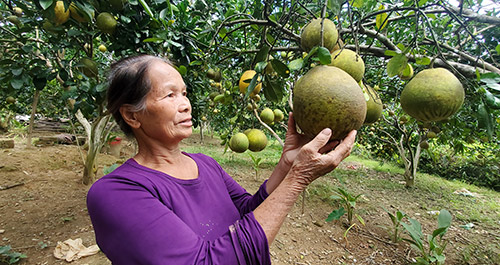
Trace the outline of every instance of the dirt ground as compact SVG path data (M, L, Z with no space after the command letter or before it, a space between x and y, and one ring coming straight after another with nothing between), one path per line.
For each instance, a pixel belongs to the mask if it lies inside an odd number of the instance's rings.
M11 245L14 251L26 254L27 258L22 260L19 264L65 264L69 262L56 259L53 255L56 244L65 240L81 238L85 247L95 244L94 232L87 211L85 202L86 194L89 188L81 183L83 170L81 154L75 145L36 146L30 149L25 148L23 139L17 138L15 149L0 149L0 187L19 185L11 188L0 190L0 246ZM343 237L345 226L339 222L325 223L325 219L332 210L331 206L320 200L309 200L303 215L300 199L287 219L271 248L272 264L408 264L414 255L408 243L391 244L385 229L380 226L388 225L389 220L384 212L375 211L365 217L366 227L355 228L349 233L347 245ZM450 230L450 245L447 254L447 264L462 264L459 251L472 240L455 228ZM123 149L121 159L107 154L100 154L98 176L102 176L103 167L122 162L132 154L133 148L130 143ZM227 170L238 182L250 192L255 192L262 182L246 178L236 169ZM75 264L103 265L110 264L103 253L99 253L70 263ZM342 167L355 168L360 165L343 164ZM185 144L199 144L196 139L191 139ZM424 227L436 226L435 223L423 224ZM264 171L261 175L269 173Z

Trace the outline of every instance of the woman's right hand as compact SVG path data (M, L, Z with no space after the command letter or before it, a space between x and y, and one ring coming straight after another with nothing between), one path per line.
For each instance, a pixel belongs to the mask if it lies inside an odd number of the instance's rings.
M329 142L330 137L332 133L331 129L327 128L319 133L315 138L301 148L295 160L292 165L289 175L300 188L304 188L317 178L330 172L336 168L345 158L349 156L352 149L357 131L353 129L340 143L339 141ZM325 150L326 147L329 150Z

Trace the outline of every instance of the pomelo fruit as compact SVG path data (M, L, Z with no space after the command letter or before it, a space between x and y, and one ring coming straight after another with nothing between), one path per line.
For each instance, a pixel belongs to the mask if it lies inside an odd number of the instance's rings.
M446 119L457 112L463 104L465 95L463 87L459 80L449 70L442 68L433 68L424 70L418 73L410 80L401 93L400 99L402 108L407 114L420 121L426 122L431 121L440 121Z
M274 112L274 122L279 122L283 120L284 118L284 113L279 109L274 109L273 114Z
M349 74L358 82L362 79L365 71L365 65L363 60L360 55L353 51L348 49L341 49L335 51L331 53L332 60L330 65L337 67L343 70Z
M117 22L111 13L103 12L97 16L96 22L97 28L103 32L111 35L113 34L115 30L117 25Z
M250 129L245 131L245 135L247 136L249 143L248 149L251 151L256 152L262 151L267 145L268 140L267 139L267 135L266 137L265 133L258 129Z
M367 96L368 96L367 107L367 111L365 119L364 124L371 124L377 121L381 116L383 108L383 104L377 92L371 86L367 85L365 85L361 82L360 81L360 86L364 87L364 91Z
M61 25L65 23L69 19L70 15L70 10L65 8L64 1L57 1L54 7L54 15L55 13L54 21L56 25Z
M320 46L322 42L321 38L322 20L323 22L323 46L331 52L337 43L338 36L338 32L334 23L330 20L326 18L324 19L318 18L311 21L302 29L301 36L301 45L302 49L308 52L315 46Z
M242 94L246 94L248 86L249 86L252 79L256 74L257 73L253 70L248 70L244 72L240 78L239 83L239 89ZM252 97L256 95L261 91L262 87L262 83L260 82L260 78L258 78L257 83L257 84L252 92L251 91L250 97Z
M269 125L272 123L273 123L275 117L274 116L274 111L269 108L264 108L260 114L260 119L265 123Z
M246 151L248 149L249 145L249 140L245 134L240 132L235 134L231 137L229 142L229 146L231 150L238 153L242 153Z
M357 82L348 74L339 68L333 66L321 65L313 68L298 80L293 90L293 110L295 120L302 131L308 136L313 137L325 128L330 128L332 131L331 139L343 139L350 131L361 127L365 119L367 106L365 98L361 89Z

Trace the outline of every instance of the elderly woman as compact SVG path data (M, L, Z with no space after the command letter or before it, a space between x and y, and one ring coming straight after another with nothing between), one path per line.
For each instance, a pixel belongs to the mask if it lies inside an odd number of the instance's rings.
M331 130L325 129L309 142L295 130L295 124L291 114L282 156L270 177L260 187L253 196L248 193L228 175L214 159L202 154L186 153L180 150L179 143L192 134L191 106L187 94L187 88L181 76L168 61L151 55L140 55L123 59L112 66L108 94L108 108L123 131L136 139L139 147L137 154L111 173L96 181L88 192L87 203L99 247L114 264L229 264L271 264L269 246L277 235L280 227L302 191L315 179L333 170L350 152L357 132L353 131L341 142L329 142Z

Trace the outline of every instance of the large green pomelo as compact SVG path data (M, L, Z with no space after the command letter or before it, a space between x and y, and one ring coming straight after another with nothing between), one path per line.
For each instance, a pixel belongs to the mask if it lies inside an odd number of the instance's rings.
M103 12L98 15L96 19L96 24L98 29L99 29L104 33L106 33L112 35L114 32L116 28L117 24L117 22L112 14L105 12Z
M443 68L433 68L424 70L415 75L408 83L403 90L400 97L402 108L406 113L416 119L424 122L433 121L438 121L446 119L458 111L463 104L465 95L463 87L459 80L449 71Z
M343 70L349 74L358 82L363 78L365 71L365 65L363 60L360 55L353 51L348 49L340 49L335 51L331 53L332 60L330 65L337 67Z
M258 129L249 129L245 131L246 136L247 136L249 141L249 145L248 149L251 151L256 152L262 151L267 145L268 142L267 137L264 132Z
M296 84L293 91L293 113L295 120L302 131L308 136L313 137L325 128L329 127L332 131L331 139L343 139L352 130L360 128L365 120L366 112L366 101L361 88L355 80L348 74L344 71L336 67L332 66L321 65L313 68L306 73Z
M238 153L242 153L246 151L248 149L249 145L249 141L247 137L244 133L236 133L231 137L229 142L229 146L231 150Z
M308 53L313 47L321 45L321 24L322 18L317 18L308 23L303 29L301 35L301 47ZM338 32L334 23L330 20L325 18L323 21L323 46L327 48L331 52L337 43L338 36Z
M365 119L364 124L371 124L377 121L381 116L383 108L383 104L378 94L371 86L361 84L365 87L365 91L368 96L367 107L367 111Z

